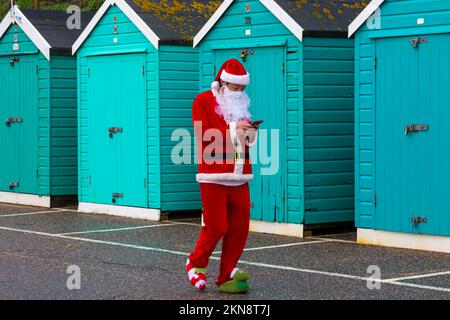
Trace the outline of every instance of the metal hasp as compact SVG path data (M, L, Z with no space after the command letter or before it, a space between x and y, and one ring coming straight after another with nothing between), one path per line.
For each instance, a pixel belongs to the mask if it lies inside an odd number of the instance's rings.
M13 189L18 187L19 183L18 181L12 181L14 182L10 182L9 185L9 190L13 190Z
M427 223L427 219L422 217L413 217L412 219L411 217L411 222L415 224L423 223Z
M254 50L248 49L246 49L241 51L241 58L243 62L245 62L247 57L247 55L251 55L254 54Z
M421 43L426 43L427 41L427 39L426 38L422 38L418 37L419 38L414 38L416 39L411 40L411 45L412 43L413 48L418 48Z
M13 66L14 66L15 63L20 61L20 59L17 55L16 57L13 57L10 61L10 65Z
M110 127L108 130L110 138L113 138L113 135L117 133L122 133L123 131L123 129L119 127Z
M429 125L425 124L411 124L413 125L409 125L405 126L405 133L406 137L410 133L424 132L429 131Z
M8 127L10 127L12 123L21 123L23 122L23 118L13 118L11 117L6 119L5 124Z

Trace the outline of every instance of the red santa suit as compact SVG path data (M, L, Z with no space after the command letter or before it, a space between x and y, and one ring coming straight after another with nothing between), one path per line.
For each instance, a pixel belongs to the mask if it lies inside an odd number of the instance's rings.
M221 238L222 240L222 249L219 278L216 283L219 286L232 278L232 273L243 251L248 237L250 214L250 199L248 182L253 178L252 169L249 157L249 146L256 143L256 134L245 137L243 131L236 129L236 122L243 120L251 121L250 117L227 122L222 114L218 110L218 104L217 100L219 93L217 86L219 79L234 84L247 85L249 81L249 75L241 63L233 58L224 63L218 74L212 89L197 96L192 106L192 116L194 124L194 129L198 144L199 173L195 176L200 185L204 224L194 250L190 256L188 262L194 268L206 268L209 258Z

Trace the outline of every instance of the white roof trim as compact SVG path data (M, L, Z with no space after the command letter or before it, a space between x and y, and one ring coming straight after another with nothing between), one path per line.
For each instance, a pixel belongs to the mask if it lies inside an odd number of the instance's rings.
M303 40L303 33L304 29L285 11L273 0L259 0L271 13L279 19L282 24L286 27L301 41ZM218 21L233 2L233 0L225 0L212 16L202 28L196 35L193 42L193 47L196 47Z
M94 16L72 47L72 54L75 54L93 30L103 16L110 7L110 6L117 5L122 11L136 26L152 44L157 50L159 46L159 37L151 29L139 16L129 5L126 1L122 0L106 0Z
M197 45L207 34L217 22L226 11L233 2L235 0L225 0L214 13L206 23L201 29L195 36L193 40L193 47L195 48Z
M48 60L50 60L50 52L51 46L26 17L20 10L17 6L14 6L15 15L11 17L11 12L9 11L6 16L0 24L0 38L2 37L11 25L17 23L23 31L38 48L46 58Z
M75 54L76 52L89 35L100 20L102 17L112 4L112 0L106 0L98 10L94 16L72 46L72 54Z
M260 2L280 20L285 26L289 30L301 41L303 41L303 33L304 29L285 11L274 1L272 0L260 0Z
M372 0L367 6L349 26L348 29L348 37L350 38L370 17L381 5L384 1L385 0Z
M10 11L8 11L8 13L4 18L0 24L0 38L2 37L5 32L6 32L9 27L13 22L13 20L11 16L10 15Z

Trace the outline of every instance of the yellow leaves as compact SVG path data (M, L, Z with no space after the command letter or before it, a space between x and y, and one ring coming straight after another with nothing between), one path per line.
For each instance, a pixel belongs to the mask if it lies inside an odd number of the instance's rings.
M326 8L323 8L323 11L326 16L327 14L328 19L331 20L335 19L335 18L330 9Z
M195 24L198 24L198 19L200 18L206 22L222 3L220 0L206 1L188 0L190 1L174 0L133 0L136 5L144 12L150 13L161 21L165 23L166 27L187 38L192 38L193 34L195 31Z
M336 19L336 16L342 15L346 12L343 10L352 10L350 9L359 10L364 9L368 4L368 0L362 0L358 2L352 3L337 1L329 0L331 1L319 0L297 0L288 2L291 7L288 12L294 12L300 10L304 10L306 5L312 6L311 14L318 19L322 20L327 19L331 21Z

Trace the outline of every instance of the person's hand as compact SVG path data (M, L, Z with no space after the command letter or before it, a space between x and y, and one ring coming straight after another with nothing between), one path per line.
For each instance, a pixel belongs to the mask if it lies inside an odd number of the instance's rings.
M248 121L239 121L236 125L236 129L240 129L245 131L251 128L252 128L252 126L250 122Z

